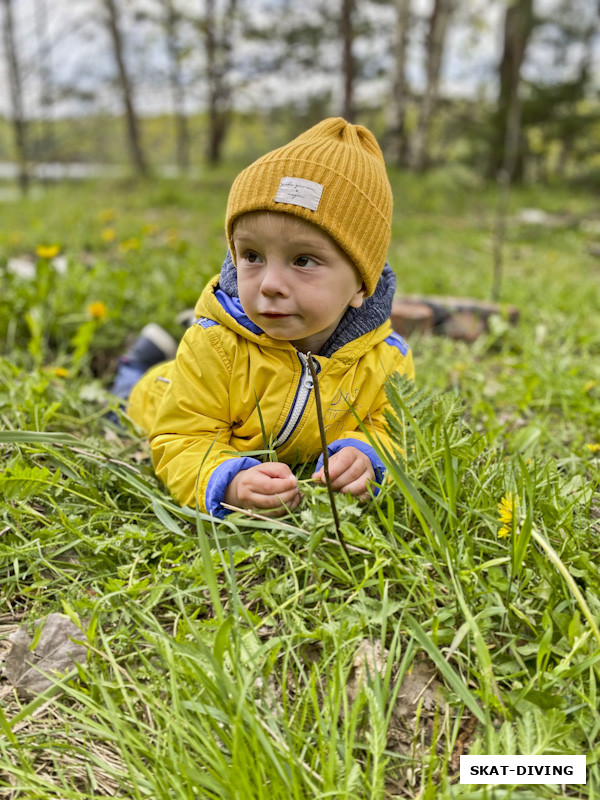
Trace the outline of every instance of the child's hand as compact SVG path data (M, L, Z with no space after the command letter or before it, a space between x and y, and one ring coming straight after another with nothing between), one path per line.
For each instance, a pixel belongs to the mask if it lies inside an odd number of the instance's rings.
M226 490L224 500L228 504L243 508L259 509L261 513L269 512L267 516L280 516L286 513L286 509L283 504L291 510L297 507L301 500L296 479L288 465L280 462L267 462L239 472L229 484Z
M345 446L329 458L329 474L333 489L344 493L348 492L362 500L371 499L367 489L368 481L375 481L375 475L371 462L368 456L353 446ZM319 471L313 474L313 480L325 483L324 469L322 466Z

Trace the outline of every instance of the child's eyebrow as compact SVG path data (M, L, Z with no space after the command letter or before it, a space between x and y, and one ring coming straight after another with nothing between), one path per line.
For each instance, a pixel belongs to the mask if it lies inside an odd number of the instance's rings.
M327 244L318 240L306 239L290 239L287 243L290 248L299 252L304 250L315 251L322 251L327 249ZM234 244L239 245L252 244L257 245L261 245L261 237L255 234L242 232L238 234L234 232L233 236Z
M294 240L289 245L294 247L294 249L301 250L322 251L326 247L320 242L308 240Z

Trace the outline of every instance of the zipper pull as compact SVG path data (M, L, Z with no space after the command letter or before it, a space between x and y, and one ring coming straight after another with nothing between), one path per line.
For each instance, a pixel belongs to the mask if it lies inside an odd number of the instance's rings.
M303 374L302 378L303 386L308 389L312 389L314 387L314 383L310 371L308 364L308 359L302 352L297 352L300 358L303 365ZM317 365L317 372L318 370L318 363Z

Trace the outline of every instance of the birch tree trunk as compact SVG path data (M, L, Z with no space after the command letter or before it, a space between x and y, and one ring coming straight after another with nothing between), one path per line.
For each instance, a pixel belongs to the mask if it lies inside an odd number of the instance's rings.
M389 124L388 129L393 161L400 167L406 165L408 147L405 124L408 90L406 79L406 58L410 20L410 0L395 0L395 13L396 11L394 46L394 70L389 115Z
M24 195L28 192L30 181L28 166L27 123L25 118L21 74L17 51L12 4L12 0L1 0L4 7L3 35L9 83L12 117L16 156L18 164L18 180L21 191Z
M182 175L189 167L189 157L190 141L187 118L185 108L185 95L181 67L181 53L178 42L177 31L178 15L172 0L164 0L165 17L164 22L167 49L169 57L169 82L172 96L176 143L176 159L179 170Z
M355 0L341 0L340 30L342 43L343 100L342 109L342 115L348 122L354 122L355 117L354 98L355 69L353 53L353 44L354 34L353 17Z
M437 103L439 90L439 83L444 46L450 19L453 12L454 0L434 0L434 5L429 22L429 30L427 40L427 53L426 86L420 104L417 127L412 143L411 166L417 171L422 171L426 166L428 155L428 144L431 121Z
M116 4L116 0L102 0L107 14L107 23L113 47L113 51L118 70L119 80L126 119L129 147L134 167L139 176L144 177L148 174L147 162L143 150L139 130L139 123L133 100L133 94L131 82L126 66L124 58L123 40L120 25L119 15Z

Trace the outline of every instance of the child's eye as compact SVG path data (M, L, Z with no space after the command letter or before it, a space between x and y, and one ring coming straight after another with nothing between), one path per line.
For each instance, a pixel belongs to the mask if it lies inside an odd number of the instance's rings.
M307 256L303 256L296 258L295 263L298 267L311 267L316 265L316 262L311 258Z
M256 252L252 251L248 251L243 254L243 259L252 264L259 263L261 262L261 258Z

